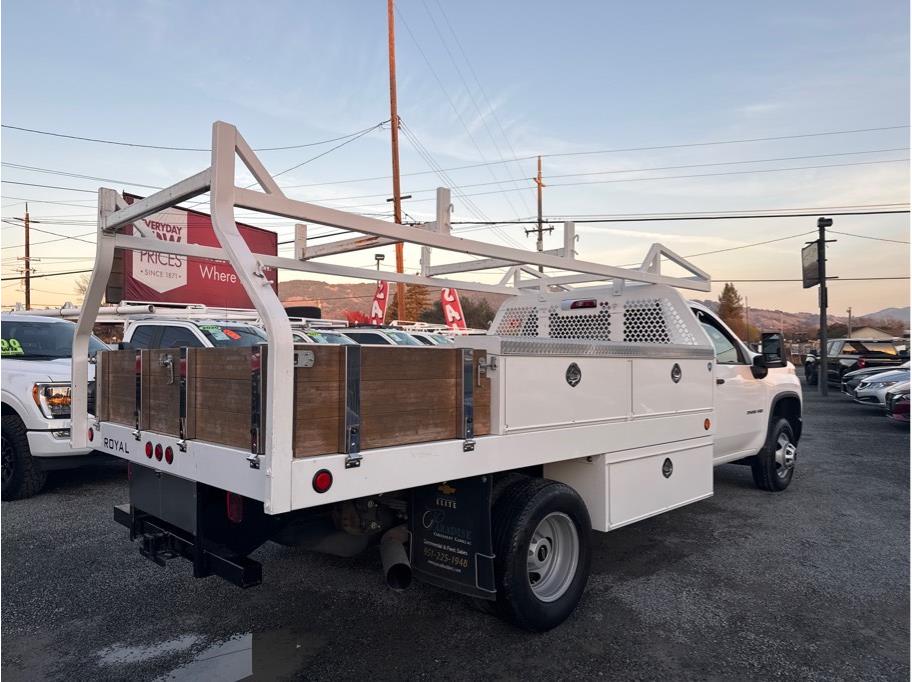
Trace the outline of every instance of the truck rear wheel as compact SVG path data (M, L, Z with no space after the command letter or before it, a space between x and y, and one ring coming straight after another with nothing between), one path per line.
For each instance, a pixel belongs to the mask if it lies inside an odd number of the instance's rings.
M0 434L0 496L4 500L14 500L30 497L38 493L44 486L46 475L41 466L31 455L25 426L17 414L2 415L2 434Z
M495 577L497 588L497 612L505 619L517 626L530 631L546 631L562 623L576 607L584 591L589 576L591 522L585 504L576 492L566 485L545 479L530 478L515 482L501 495L493 510L493 538L495 557Z
M785 490L791 482L797 457L797 448L794 432L788 420L780 417L770 428L765 446L758 454L751 459L751 465L754 482L760 489L775 492Z

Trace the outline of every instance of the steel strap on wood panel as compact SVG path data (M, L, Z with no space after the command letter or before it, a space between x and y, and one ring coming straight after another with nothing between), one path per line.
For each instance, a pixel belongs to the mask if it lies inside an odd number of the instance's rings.
M462 349L462 426L461 430L464 441L463 448L464 452L471 452L475 449L474 432L474 385L475 381L474 360L474 349Z
M359 467L362 459L360 452L361 437L360 433L361 423L361 345L346 345L342 346L344 354L344 401L343 450L346 455L345 468Z
M263 402L265 395L263 383L265 374L263 370L263 365L266 361L266 345L251 347L250 364L251 376L250 384L251 388L251 425L250 429L251 437L251 455L247 458L252 468L259 468L259 457L263 452L262 436L263 432L263 419L264 415Z
M136 350L135 355L135 397L134 416L135 428L133 434L136 440L141 440L142 416L142 384L143 362L143 350Z
M179 439L177 444L180 451L186 451L187 425L188 401L188 374L189 352L187 346L180 348L179 375Z

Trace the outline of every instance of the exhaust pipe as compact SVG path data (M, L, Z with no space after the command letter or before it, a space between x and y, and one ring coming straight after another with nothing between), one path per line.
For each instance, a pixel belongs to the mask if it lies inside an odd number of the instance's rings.
M409 558L406 552L405 544L409 539L409 534L406 525L404 524L390 529L383 534L380 541L380 551L383 574L388 586L395 591L403 591L411 585L412 573Z

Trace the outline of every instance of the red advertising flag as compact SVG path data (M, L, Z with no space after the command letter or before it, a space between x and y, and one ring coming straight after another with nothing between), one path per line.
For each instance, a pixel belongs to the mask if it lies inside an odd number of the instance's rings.
M452 329L467 329L458 292L455 288L442 288L441 293L441 303L444 319L446 326Z
M380 325L384 322L389 299L390 285L389 281L378 281L374 298L371 306L370 319L370 324L375 325Z

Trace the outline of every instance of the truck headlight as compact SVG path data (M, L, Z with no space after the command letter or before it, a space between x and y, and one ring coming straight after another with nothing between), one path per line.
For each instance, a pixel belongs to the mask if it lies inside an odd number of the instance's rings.
M70 418L71 394L71 385L67 383L36 383L32 392L35 403L46 418Z

